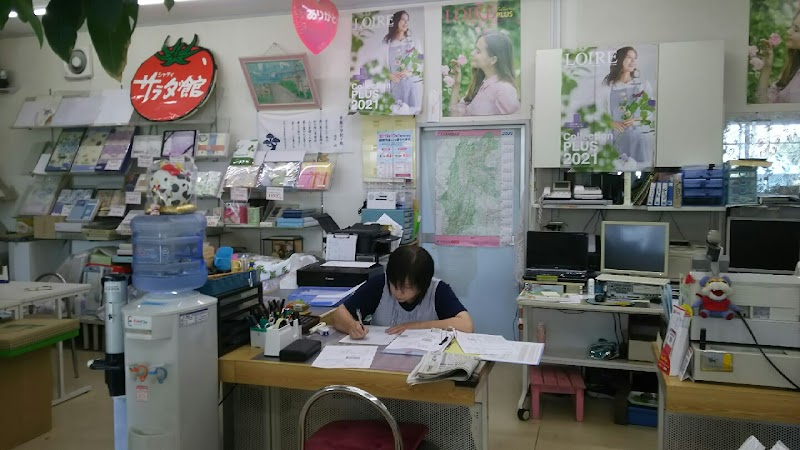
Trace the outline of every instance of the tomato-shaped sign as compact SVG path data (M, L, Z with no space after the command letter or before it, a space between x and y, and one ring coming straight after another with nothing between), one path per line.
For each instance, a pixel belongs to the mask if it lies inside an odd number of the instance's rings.
M131 83L131 101L134 108L141 116L150 121L172 121L188 117L203 105L213 90L216 79L216 65L213 56L209 50L197 45L198 38L196 34L190 44L184 44L182 37L170 48L165 41L161 50L143 62L137 70Z

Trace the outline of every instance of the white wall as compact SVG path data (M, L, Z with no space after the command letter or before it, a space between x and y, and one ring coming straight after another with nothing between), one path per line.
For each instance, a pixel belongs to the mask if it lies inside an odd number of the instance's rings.
M599 2L580 0L562 0L561 29L561 46L599 45L623 42L656 42L723 39L726 46L726 69L725 100L728 111L744 110L745 54L749 0L640 0L636 1L606 0ZM126 86L139 63L160 48L166 36L190 38L197 32L200 36L200 43L214 52L220 71L219 85L224 88L220 116L230 119L230 129L233 139L252 138L256 132L255 110L239 69L238 57L263 55L274 41L289 53L306 52L295 33L289 16L273 16L137 28L128 55L129 63L122 80ZM0 39L0 67L9 68L21 90L12 95L0 95L0 176L23 190L29 180L28 174L38 158L38 150L32 144L52 139L49 131L10 130L24 97L46 94L50 90L82 90L112 88L120 85L104 73L95 59L95 77L90 81L67 82L62 75L61 63L49 48L39 49L34 37ZM317 56L309 55L324 107L346 105L349 52L349 13L342 12L339 31L330 47ZM550 0L522 0L522 117L527 118L533 101L534 57L536 50L550 47ZM340 157L334 176L332 192L326 194L325 207L342 226L357 221L357 209L363 201L360 153ZM440 58L441 6L444 2L426 2L426 45L428 68L437 69ZM438 69L426 72L426 90L440 89ZM12 205L0 203L0 221L11 226ZM694 74L687 67L687 82L703 74ZM88 36L81 32L78 43L88 43ZM361 151L356 144L352 150Z

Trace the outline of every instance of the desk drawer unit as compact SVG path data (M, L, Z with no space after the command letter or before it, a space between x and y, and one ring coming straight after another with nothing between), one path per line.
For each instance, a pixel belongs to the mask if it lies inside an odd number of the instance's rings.
M281 450L298 448L297 437L298 420L301 408L314 392L301 390L239 385L226 402L226 408L234 408L230 425L226 430L233 429L233 436L225 436L225 449L248 450ZM442 450L481 450L487 430L481 424L482 409L489 405L476 402L472 407L390 399L381 399L397 422L413 422L427 425L430 430L425 441ZM309 412L307 432L309 436L324 424L337 420L381 420L380 416L374 408L367 407L365 402L342 395L331 395L316 402ZM472 434L456 431L470 429Z

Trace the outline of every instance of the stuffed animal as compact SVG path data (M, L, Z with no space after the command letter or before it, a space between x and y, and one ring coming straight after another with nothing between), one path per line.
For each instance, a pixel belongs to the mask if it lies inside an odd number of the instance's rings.
M713 277L705 276L699 282L701 289L697 294L698 298L691 307L699 309L698 313L701 317L705 318L710 316L715 317L721 317L730 320L734 317L734 312L740 312L739 308L731 303L730 298L734 291L731 285L731 281L727 276Z
M191 172L184 170L180 163L166 163L151 173L149 183L149 188L152 194L154 206L157 206L161 213L168 213L168 214L192 212L195 206L191 204L192 195Z

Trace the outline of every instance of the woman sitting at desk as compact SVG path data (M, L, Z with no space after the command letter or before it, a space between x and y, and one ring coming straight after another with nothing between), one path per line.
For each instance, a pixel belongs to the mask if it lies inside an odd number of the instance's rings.
M371 325L390 327L387 332L391 334L399 334L408 329L445 328L451 327L462 332L473 332L472 319L449 285L434 277L434 263L430 254L422 248L409 246L399 248L390 255L385 276L375 276L363 284L353 295L337 308L334 318L335 328L341 332L346 333L353 339L363 339L369 331L358 320L371 314Z

